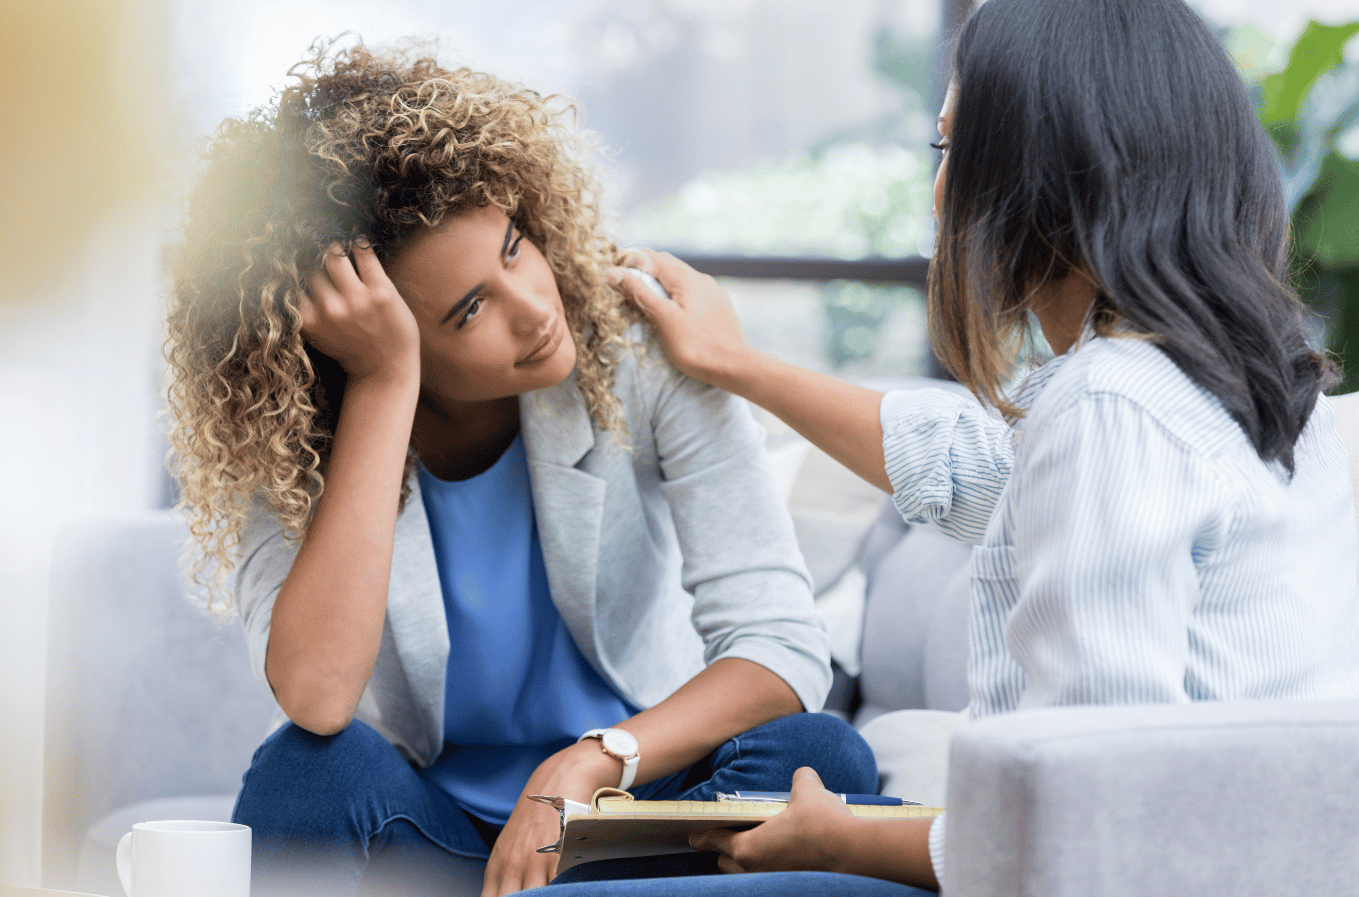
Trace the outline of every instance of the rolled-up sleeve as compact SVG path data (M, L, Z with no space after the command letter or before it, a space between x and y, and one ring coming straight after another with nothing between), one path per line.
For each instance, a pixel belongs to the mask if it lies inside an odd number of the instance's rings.
M669 505L682 557L682 584L694 597L691 621L704 642L706 664L721 658L742 658L759 664L784 679L808 712L821 709L830 688L829 639L813 602L810 577L803 561L787 509L774 484L765 453L763 429L754 421L744 401L670 370L656 394L652 423L662 477L661 487Z
M1014 464L1013 431L1000 417L987 411L977 401L938 389L895 390L885 394L880 406L885 464L897 509L908 522L932 524L948 536L973 544L980 543Z

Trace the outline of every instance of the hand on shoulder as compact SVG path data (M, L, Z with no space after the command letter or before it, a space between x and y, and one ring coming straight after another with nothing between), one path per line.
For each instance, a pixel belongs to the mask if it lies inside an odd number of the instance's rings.
M608 280L647 315L667 356L677 369L690 377L733 392L731 381L746 365L746 358L755 351L746 342L739 319L728 295L712 277L697 271L671 254L645 250L632 250L626 260L628 266L610 269ZM637 270L654 276L670 295L662 297Z

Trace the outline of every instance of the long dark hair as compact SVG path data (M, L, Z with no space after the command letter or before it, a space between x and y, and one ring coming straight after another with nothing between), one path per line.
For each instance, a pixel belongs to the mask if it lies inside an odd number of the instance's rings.
M1265 462L1279 461L1292 473L1294 445L1322 390L1338 380L1337 366L1311 344L1303 306L1289 280L1289 227L1277 160L1232 63L1214 34L1181 0L990 0L976 10L961 30L954 56L955 100L938 247L930 276L931 339L944 364L979 396L1009 411L1001 386L1025 330L1036 289L1075 271L1095 282L1094 326L1101 335L1123 330L1149 338L1192 380L1219 398Z

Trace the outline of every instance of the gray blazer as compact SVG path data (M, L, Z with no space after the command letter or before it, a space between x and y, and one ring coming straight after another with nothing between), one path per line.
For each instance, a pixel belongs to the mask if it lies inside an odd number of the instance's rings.
M639 347L619 364L614 385L628 426L627 445L593 427L574 375L557 386L521 396L520 411L536 517L553 601L583 656L620 695L641 708L657 704L712 661L729 656L754 661L786 680L807 710L820 710L830 686L828 638L812 601L810 582L785 508L770 478L761 432L743 401L680 375L653 349ZM448 633L436 561L418 481L411 477L411 497L397 520L382 646L355 716L380 731L409 758L423 766L433 762L442 750ZM273 515L257 502L247 519L233 583L256 675L262 679L273 602L296 554ZM638 327L632 336L643 343L649 335Z

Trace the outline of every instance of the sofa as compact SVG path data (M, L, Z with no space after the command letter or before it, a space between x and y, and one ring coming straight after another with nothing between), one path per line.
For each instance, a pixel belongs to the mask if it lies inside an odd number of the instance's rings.
M184 532L167 510L82 522L61 532L54 550L49 603L47 695L45 722L42 879L44 887L106 895L122 895L113 862L115 846L134 822L162 819L229 820L240 778L269 725L275 705L271 694L251 673L240 622L218 619L187 598L178 566Z
M887 502L817 451L773 431L775 460L831 629L838 681L830 708L858 725L880 761L882 791L951 808L947 852L949 895L1061 895L1359 893L1359 702L1072 708L1019 713L957 727L966 702L967 546L901 520ZM133 822L157 818L228 819L241 776L275 708L267 689L251 676L239 625L217 620L186 598L177 566L183 533L167 511L148 513L72 526L59 537L52 574L44 799L43 886L108 895L122 893L113 871L113 847ZM1336 401L1359 483L1359 393ZM949 780L919 770L941 768L948 755ZM477 894L476 870L469 870L467 894Z

